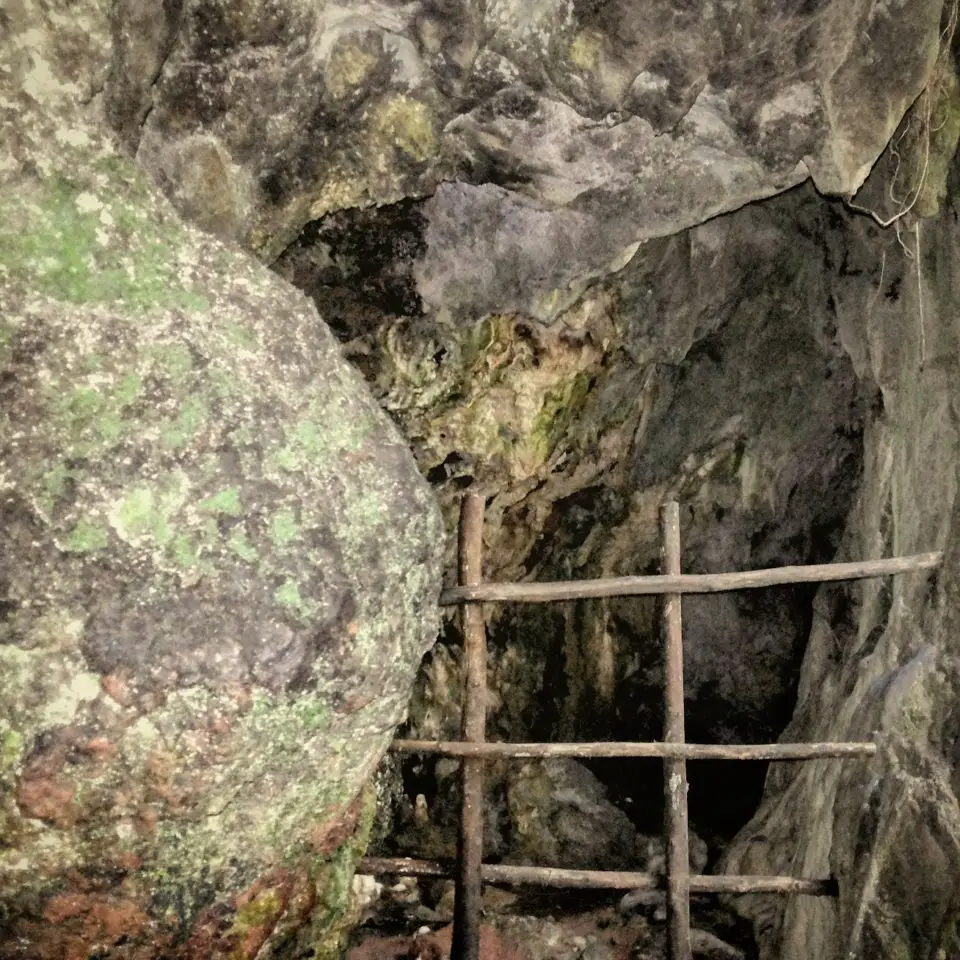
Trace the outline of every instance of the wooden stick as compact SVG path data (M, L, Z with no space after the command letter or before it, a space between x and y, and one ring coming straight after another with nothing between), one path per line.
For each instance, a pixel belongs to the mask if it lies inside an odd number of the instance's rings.
M943 556L940 551L901 557L869 561L781 567L734 573L645 576L606 578L590 580L535 583L491 583L470 587L463 586L443 591L440 598L441 605L484 602L523 602L536 603L617 596L670 594L703 594L804 583L825 582L872 578L932 569L941 565Z
M836 879L808 879L785 876L768 876L734 875L718 876L700 875L690 877L690 892L699 893L758 894L762 893L801 894L815 896L836 897L840 894Z
M441 754L447 756L495 758L508 757L532 758L555 757L583 757L668 758L692 760L741 760L800 761L824 758L845 758L871 756L877 754L877 744L870 742L833 742L739 745L644 742L539 743L512 743L486 742L481 744L451 741L395 740L391 749L410 753Z
M502 884L524 884L558 888L626 890L656 890L662 888L662 878L650 873L636 872L575 870L551 868L482 864L482 873L484 881ZM735 894L777 893L835 897L838 893L836 880L804 879L785 876L692 875L689 880L690 893L702 894L716 892ZM453 864L406 858L368 858L361 860L356 871L362 874L406 876L451 877L455 869Z
M668 954L670 960L692 960L690 932L689 881L689 855L686 766L684 758L664 758L664 828L666 839ZM681 596L675 593L664 595L662 613L662 630L665 643L665 675L664 742L671 744L683 744L685 739L684 706L683 651L681 609ZM660 514L662 573L667 576L679 576L681 567L681 554L678 504L672 500L662 506Z
M461 773L463 807L462 811L451 952L451 960L480 960L480 913L482 902L483 819L484 815L484 762L478 758L464 758ZM461 612L464 643L465 689L463 711L462 734L464 741L480 745L485 739L486 691L486 642L483 608L477 605L464 605ZM481 495L467 493L461 504L459 555L459 582L468 587L482 581L482 541L485 501Z

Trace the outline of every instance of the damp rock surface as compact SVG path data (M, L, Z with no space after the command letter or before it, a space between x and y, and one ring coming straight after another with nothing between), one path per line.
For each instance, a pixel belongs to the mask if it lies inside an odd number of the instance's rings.
M935 52L941 0L877 5L854 2L660 4L549 2L451 0L411 3L216 2L158 7L143 0L124 0L115 9L113 54L104 98L111 121L184 212L219 234L240 239L272 259L307 222L344 208L375 206L429 193L430 247L422 272L423 292L434 306L460 310L518 309L540 317L550 314L643 238L665 235L812 177L824 193L855 193L924 82ZM468 221L485 227L468 235L459 226Z
M442 534L437 508L405 445L340 352L312 304L243 252L185 225L152 183L111 145L91 97L107 76L111 33L101 4L76 4L64 20L28 4L3 17L0 117L9 151L0 167L0 593L0 957L78 957L105 948L115 957L247 957L262 949L333 951L349 891L349 877L370 830L373 797L364 786L402 715L417 662L435 637Z
M573 2L171 3L119 0L108 24L99 7L75 4L56 48L38 61L24 38L6 47L27 98L56 90L98 109L184 217L255 252L316 300L437 489L452 531L459 492L470 486L488 495L485 575L500 579L564 579L655 571L657 511L662 499L681 500L685 570L704 572L928 550L955 542L955 235L951 167L960 123L952 52L956 5L935 0L687 3ZM893 958L956 954L956 635L952 553L941 576L882 585L774 592L685 603L689 739L766 741L778 735L797 704L789 739L882 738L882 757L860 765L814 764L771 771L761 812L732 848L727 870L838 877L838 902L752 898L740 908L753 919L764 957ZM491 616L490 736L507 739L648 739L659 735L662 670L653 603L627 600ZM30 518L47 516L78 566L124 531L123 554L179 581L200 610L229 559L219 539L239 524L230 487L209 489L187 469L188 486L155 483L120 514L69 477L32 477ZM149 293L130 289L130 263L93 247L98 276L115 293L203 321L202 356L215 355L218 306L164 238L145 249L128 229L129 257L147 249ZM150 698L172 674L257 668L268 696L299 687L304 654L294 612L269 663L247 645L221 663L147 643L142 687ZM138 449L118 428L140 397L134 380L51 417L53 443ZM451 627L445 647L425 665L410 715L413 733L457 734L458 637ZM231 932L253 951L284 905L308 903L311 889L290 873L252 882L236 902L248 910ZM69 784L44 779L84 754L70 741L18 785L19 805L38 820L74 815ZM96 933L148 915L119 895L105 906L72 889L48 917ZM34 277L43 296L62 286L89 304L88 255L40 260ZM287 566L253 604L315 615L323 601ZM659 783L621 764L603 776L655 818ZM145 428L176 441L198 420L174 395ZM135 366L106 302L95 308L129 373L168 376L152 357ZM759 768L717 832L721 843L749 817L764 785ZM691 767L692 818L714 815L721 782ZM58 718L101 696L70 668L56 690L70 690ZM249 387L250 403L284 394L283 380ZM6 175L30 154L15 126ZM16 550L37 551L35 532L18 519ZM23 6L2 23L9 36L25 38ZM20 216L37 198L26 188L9 209ZM286 513L268 528L281 541L292 531ZM31 101L4 93L5 118ZM80 651L105 663L116 643ZM56 223L71 224L71 203L58 201ZM258 323L259 348L283 359ZM79 214L101 218L84 195ZM66 148L50 127L50 150Z
M738 835L722 864L727 873L792 873L840 879L837 901L801 898L783 905L770 898L741 898L738 908L753 921L764 958L952 956L958 947L954 924L960 910L956 881L960 867L960 810L956 769L958 725L957 577L958 469L960 443L954 385L958 374L958 329L953 305L958 295L957 166L953 159L946 205L939 216L901 226L904 243L859 218L835 219L830 244L847 250L847 270L830 281L843 338L862 378L878 384L883 405L865 433L863 482L847 525L838 559L859 559L944 550L941 570L855 584L825 585L816 596L814 620L800 678L797 707L783 738L788 741L875 740L879 748L876 758L842 763L824 762L772 768L759 811ZM895 158L877 169L874 196L887 189Z
M508 773L506 789L511 841L508 846L505 862L534 864L538 866L609 870L630 869L637 864L639 839L629 818L607 800L602 786L590 772L575 760L556 760L524 762Z

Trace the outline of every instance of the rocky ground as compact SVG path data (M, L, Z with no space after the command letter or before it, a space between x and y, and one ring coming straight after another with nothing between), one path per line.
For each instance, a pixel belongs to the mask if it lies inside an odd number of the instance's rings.
M634 897L613 892L599 893L513 891L487 886L484 897L484 921L481 943L481 960L659 960L666 955L666 927L662 902L637 904ZM346 960L448 960L450 954L452 907L452 881L421 885L409 877L382 887L370 878L358 878L355 888L370 899L368 920L353 933ZM757 956L747 928L714 899L701 898L693 904L692 944L698 960L750 960Z

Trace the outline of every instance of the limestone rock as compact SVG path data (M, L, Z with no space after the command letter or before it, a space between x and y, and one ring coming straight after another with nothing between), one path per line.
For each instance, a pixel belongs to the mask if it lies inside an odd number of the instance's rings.
M183 224L160 193L105 140L90 91L104 84L109 30L101 4L89 3L60 18L28 3L4 18L0 70L0 117L8 150L0 167L0 723L0 956L78 956L122 941L139 956L251 956L265 944L311 944L322 955L345 903L350 873L370 827L371 801L363 789L405 708L417 664L435 636L442 534L438 512L406 446L342 355L311 303L244 253Z
M148 0L125 0L115 8L115 48L106 95L110 116L184 213L272 258L310 221L346 207L379 205L434 192L443 179L460 181L440 188L430 202L431 240L423 271L424 295L431 304L460 313L520 309L539 317L550 313L644 238L663 236L812 177L823 192L854 194L926 79L936 51L941 0L872 5L850 0L806 3L637 4L621 0L594 5L555 0L531 6L526 0L316 4L301 0L267 4L253 0L170 5L162 16Z
M869 558L941 549L946 552L941 570L858 584L823 586L816 600L814 621L802 670L796 712L783 737L786 741L877 740L880 749L875 759L841 762L829 761L771 768L761 808L729 849L723 868L736 873L775 873L838 878L839 900L741 898L737 908L753 920L762 957L781 960L953 956L958 948L954 922L960 911L960 809L956 768L960 685L956 641L958 621L958 467L960 447L955 385L959 376L957 346L957 158L953 159L948 202L938 219L901 223L902 236L916 244L909 257L895 239L861 218L838 218L829 232L831 247L846 250L847 270L831 279L830 294L837 305L842 335L863 379L875 381L882 393L882 409L866 431L862 488L849 520L840 559ZM874 195L885 190L892 165L882 165Z
M535 866L617 870L635 868L638 856L638 835L628 817L608 801L602 785L581 763L567 759L523 762L507 774L507 806L511 830L504 862L531 864Z

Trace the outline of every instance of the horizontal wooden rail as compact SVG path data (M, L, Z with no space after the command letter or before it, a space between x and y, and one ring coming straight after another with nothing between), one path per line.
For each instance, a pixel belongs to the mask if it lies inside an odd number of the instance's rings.
M483 881L506 884L525 884L558 888L629 890L663 890L663 878L653 874L640 872L578 870L542 867L482 864ZM689 887L692 893L721 892L731 894L790 893L818 896L836 896L837 886L835 880L817 880L781 876L691 875ZM382 858L368 857L360 861L356 872L377 875L453 877L455 865L435 861L400 858Z
M869 561L781 567L734 573L633 576L564 582L522 583L486 583L476 586L461 586L442 591L440 605L485 602L518 602L535 603L634 595L703 594L795 584L865 579L932 569L940 565L943 556L940 551L901 557Z
M649 742L543 743L505 743L495 742L473 743L456 741L397 740L392 743L392 749L403 752L438 754L463 757L511 757L532 758L555 757L643 757L722 760L767 760L798 761L822 758L839 758L876 755L877 745L871 742L842 742L735 745Z

